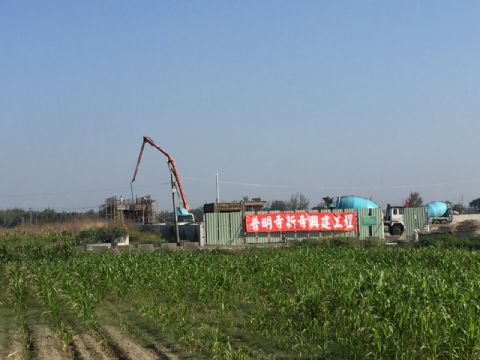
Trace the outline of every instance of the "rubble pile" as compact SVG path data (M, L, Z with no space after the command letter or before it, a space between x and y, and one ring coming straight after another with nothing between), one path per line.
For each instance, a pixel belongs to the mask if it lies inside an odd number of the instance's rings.
M480 230L480 222L476 220L465 220L467 221L460 222L460 223L456 225L455 230L457 232L465 232L476 231Z

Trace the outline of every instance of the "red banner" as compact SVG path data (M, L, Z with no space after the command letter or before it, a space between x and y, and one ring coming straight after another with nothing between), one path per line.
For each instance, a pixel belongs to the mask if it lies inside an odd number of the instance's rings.
M245 214L246 231L249 233L280 232L307 232L339 231L344 232L356 230L357 216L356 212L327 213L311 212L279 212L281 213L258 214Z

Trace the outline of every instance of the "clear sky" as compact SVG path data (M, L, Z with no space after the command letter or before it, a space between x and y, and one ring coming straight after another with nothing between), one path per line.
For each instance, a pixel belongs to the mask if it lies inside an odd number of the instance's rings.
M143 135L149 135L173 154L184 182L187 197L193 208L215 200L215 173L219 171L221 199L228 200L259 196L267 200L288 199L292 193L303 192L314 206L323 196L355 194L370 197L381 205L398 203L412 191L419 191L425 200L469 201L480 196L479 136L480 126L480 1L264 1L42 1L0 1L0 207L75 209L97 208L107 196L130 194L130 182ZM135 194L152 194L159 202L159 208L170 208L166 159L151 148L147 148L134 190Z

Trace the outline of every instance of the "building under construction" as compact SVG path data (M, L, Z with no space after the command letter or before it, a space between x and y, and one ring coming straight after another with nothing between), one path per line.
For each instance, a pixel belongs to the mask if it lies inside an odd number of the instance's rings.
M132 200L114 196L106 199L104 204L99 207L99 216L114 222L120 222L129 221L144 224L152 224L156 222L156 208L157 204L156 200L153 200L150 195L148 195L141 197L137 197L133 202Z

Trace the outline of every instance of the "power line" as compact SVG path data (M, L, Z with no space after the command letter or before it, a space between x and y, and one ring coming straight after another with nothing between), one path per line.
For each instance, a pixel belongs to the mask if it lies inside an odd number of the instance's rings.
M465 179L451 182L423 183L411 184L391 184L355 186L315 186L316 190L346 191L349 190L363 190L368 188L369 190L390 189L410 189L430 187L434 187L451 186L457 184L480 183L480 180L474 179ZM10 194L0 194L0 197L5 198L26 197L66 195L71 194L83 194L99 192L119 192L130 189L129 186L118 186L116 187L88 189L77 189L66 191L22 193ZM303 187L299 185L270 184L232 181L230 180L222 180L220 184L256 187L278 189L300 189ZM169 185L171 182L154 183L154 184L137 185L136 189L143 189ZM191 177L183 177L189 180L213 183L217 181L214 179L210 179Z
M451 186L457 184L476 183L480 183L480 180L476 179L468 179L466 180L461 180L449 182L422 183L412 184L393 184L371 185L364 185L360 186L356 185L350 186L316 186L315 189L322 190L339 190L343 191L348 190L357 190L366 189L366 188L375 190L380 189L408 189L428 187L432 187ZM244 182L225 180L223 180L218 183L225 184L257 187L274 188L299 189L303 187L299 185L288 185L268 184ZM186 176L185 179L213 183L217 181L213 179L210 179L191 177Z
M295 186L287 185L267 184L253 183L239 182L226 180L219 181L219 183L223 184L227 184L245 186L259 187L280 188L292 188L294 189L299 187ZM186 177L182 177L185 179L204 182L215 183L216 179L212 180L212 179L199 178L184 176Z

